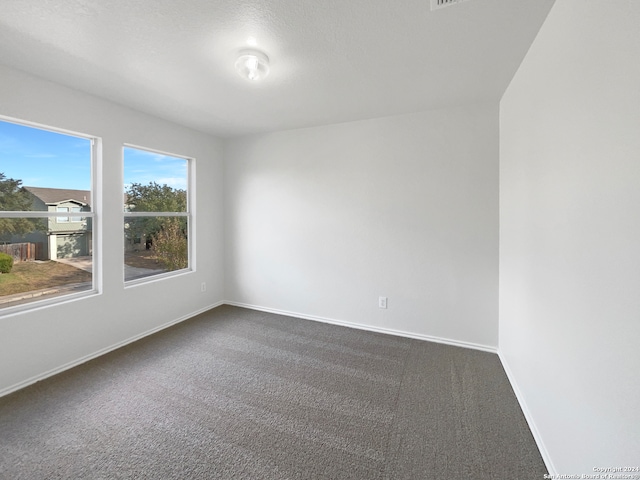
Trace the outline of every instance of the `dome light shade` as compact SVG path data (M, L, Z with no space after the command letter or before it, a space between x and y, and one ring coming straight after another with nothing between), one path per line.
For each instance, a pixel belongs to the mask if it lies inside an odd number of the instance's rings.
M269 72L269 59L264 53L254 50L241 50L235 64L235 68L242 77L252 81L256 81L267 76Z

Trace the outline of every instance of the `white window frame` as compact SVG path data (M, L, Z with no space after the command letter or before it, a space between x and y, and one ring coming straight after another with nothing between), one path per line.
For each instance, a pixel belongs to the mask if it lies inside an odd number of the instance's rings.
M123 240L123 252L122 256L123 264L123 280L126 288L133 287L152 282L164 280L164 279L195 272L195 260L196 256L195 239L195 166L196 162L194 157L191 157L129 143L124 143L122 149L122 155L123 177L120 185L124 186L124 179L125 149L129 148L185 160L187 164L187 187L186 191L187 201L186 212L130 212L123 206L122 226L124 236L124 226L126 223L126 218L137 217L187 217L187 242L188 254L187 252L188 263L186 268L128 280L125 279L125 265L124 261L125 255Z
M0 120L28 127L79 138L90 141L91 148L90 169L90 199L91 211L82 212L82 217L92 219L92 285L90 289L68 294L36 300L13 306L0 308L0 318L31 310L75 300L102 293L101 270L101 196L99 195L101 166L102 162L102 143L101 138L83 133L73 131L0 115ZM69 212L33 211L0 211L0 217L7 218L40 218L48 220L54 217L58 223L60 218L69 217Z

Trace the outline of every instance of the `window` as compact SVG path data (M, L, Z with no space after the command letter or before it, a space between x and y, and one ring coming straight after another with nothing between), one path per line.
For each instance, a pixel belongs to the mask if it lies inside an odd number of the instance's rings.
M57 222L60 223L69 222L69 217L67 216L65 217L57 217ZM68 213L69 211L69 207L57 207L57 211L59 212Z
M71 217L71 222L82 222L83 220L83 218L79 216L73 216L75 217ZM78 213L82 211L82 207L71 207L71 212L74 213Z
M124 237L125 246L124 265L124 280L128 282L189 270L191 258L191 236L192 222L189 195L189 181L192 160L186 158L131 146L124 146Z
M79 296L96 291L93 250L93 239L95 234L92 173L95 155L96 142L93 138L79 134L57 131L47 127L33 126L7 119L0 119L0 252L13 258L13 264L9 272L0 274L0 315L23 307L28 304L58 301L59 297ZM77 215L70 218L70 211Z

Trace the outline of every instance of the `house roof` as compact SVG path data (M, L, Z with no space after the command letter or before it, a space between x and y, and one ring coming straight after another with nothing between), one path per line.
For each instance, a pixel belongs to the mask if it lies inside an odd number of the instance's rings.
M24 186L25 189L48 205L53 205L68 201L72 201L84 205L90 205L91 195L91 191L85 190L64 189L36 187Z

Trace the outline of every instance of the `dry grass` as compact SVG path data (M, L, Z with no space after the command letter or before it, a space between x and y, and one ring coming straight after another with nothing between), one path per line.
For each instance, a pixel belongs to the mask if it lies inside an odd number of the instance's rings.
M91 282L92 278L91 273L76 268L71 266L53 261L39 262L28 261L24 262L15 263L11 273L5 274L0 274L0 296L10 295L48 288L73 284L78 283Z
M16 262L10 274L0 274L0 296L4 296L34 291L42 289L87 282L91 282L92 278L91 273L85 271L66 264L53 261L39 262ZM125 262L128 266L157 270L163 268L161 263L156 258L153 251L146 250L138 252L130 252L125 255Z

